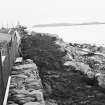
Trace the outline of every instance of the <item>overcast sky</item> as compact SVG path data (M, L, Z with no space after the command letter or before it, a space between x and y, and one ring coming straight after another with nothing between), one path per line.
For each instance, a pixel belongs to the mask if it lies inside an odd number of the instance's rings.
M105 5L104 0L0 0L0 24L6 25L8 23L9 25L14 24L16 24L17 21L20 21L21 24L31 26L37 24L47 23L60 22L82 22L101 21L105 21Z

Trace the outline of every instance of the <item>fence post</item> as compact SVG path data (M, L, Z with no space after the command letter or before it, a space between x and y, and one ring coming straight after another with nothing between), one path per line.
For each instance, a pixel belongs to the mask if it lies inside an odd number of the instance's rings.
M8 77L10 75L11 71L11 67L10 54L10 47L8 43L7 46L7 51L8 63L8 67L9 65L8 69L7 73L8 71Z
M0 51L0 105L2 105L4 97L5 92L4 87L3 77L2 64L2 58L1 49Z

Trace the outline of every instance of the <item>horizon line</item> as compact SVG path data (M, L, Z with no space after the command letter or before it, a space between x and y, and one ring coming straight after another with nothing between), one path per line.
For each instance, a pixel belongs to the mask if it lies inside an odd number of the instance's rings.
M41 24L33 25L32 28L39 27L56 27L69 26L76 26L89 25L104 25L105 23L105 22L85 22L81 23L55 23L45 24Z

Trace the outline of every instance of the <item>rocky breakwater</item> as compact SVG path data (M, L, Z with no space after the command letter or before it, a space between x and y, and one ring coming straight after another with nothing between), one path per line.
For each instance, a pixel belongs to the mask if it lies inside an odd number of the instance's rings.
M51 35L52 34L47 34L32 32L30 36L25 36L27 37L22 38L22 46L21 44L23 59L31 58L29 59L31 59L35 62L38 67L40 77L41 77L44 90L44 97L46 105L105 105L105 91L98 85L97 78L95 78L94 74L97 73L104 73L104 60L105 60L103 56L98 56L98 55L93 52L95 52L97 47L92 47L91 45L87 45L87 48L85 44L81 45L82 44L69 44L65 43L62 39L57 36ZM100 74L97 74L96 77L99 77ZM103 50L100 48L98 48L98 50Z
M64 65L70 67L68 66L73 66L77 69L74 70L79 71L82 73L86 76L87 76L88 80L89 78L91 83L91 80L97 80L99 86L103 88L105 88L105 48L101 46L98 47L98 46L86 44L70 44L64 48L67 50L67 54L70 56L68 56L70 59L64 63ZM72 54L73 56L73 57L71 56ZM97 81L92 81L95 82ZM71 52L72 51L74 52ZM74 59L71 59L72 58Z
M32 60L28 59L24 61L18 62L19 57L18 59L17 57L17 60L12 70L11 77L12 77L11 80L9 93L7 105L45 105L43 97L43 88L41 83L41 79L40 79L38 70L36 65Z

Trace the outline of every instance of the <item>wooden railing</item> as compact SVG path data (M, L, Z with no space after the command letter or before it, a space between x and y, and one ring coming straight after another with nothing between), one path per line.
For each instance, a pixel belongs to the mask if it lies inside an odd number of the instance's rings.
M6 90L8 79L11 73L11 70L15 60L18 55L18 46L16 33L13 33L11 36L11 41L4 46L2 47L4 48L0 49L0 105L3 105L3 102Z

